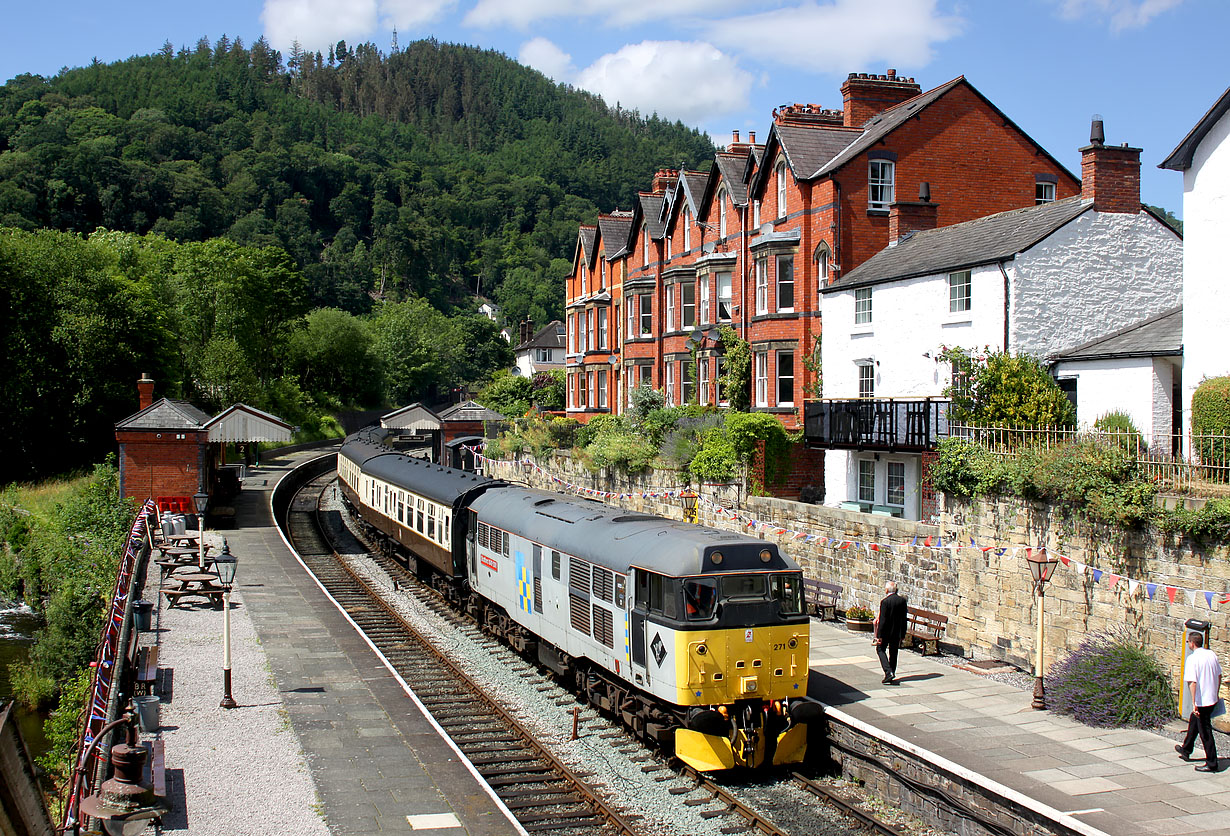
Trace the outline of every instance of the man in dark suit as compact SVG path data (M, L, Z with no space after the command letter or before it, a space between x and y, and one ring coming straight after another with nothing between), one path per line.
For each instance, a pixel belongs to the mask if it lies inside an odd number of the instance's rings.
M883 684L896 685L895 672L900 644L906 635L907 623L907 599L899 594L895 582L889 580L885 585L885 597L881 600L879 616L876 622L875 640L877 651L884 674Z

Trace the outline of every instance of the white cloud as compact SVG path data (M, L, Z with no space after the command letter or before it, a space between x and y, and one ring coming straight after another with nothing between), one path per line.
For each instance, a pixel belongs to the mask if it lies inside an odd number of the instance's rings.
M715 43L753 56L759 60L777 62L812 72L840 73L871 70L882 64L921 67L929 63L934 54L934 45L957 36L964 29L964 20L957 16L939 13L936 0L837 0L822 4L810 0L796 6L712 21L704 29L707 37Z
M1184 0L1061 0L1061 15L1068 19L1075 19L1087 16L1103 19L1108 22L1112 31L1118 33L1125 29L1145 27L1154 17L1178 6Z
M548 77L558 82L572 82L575 71L571 56L546 38L538 37L523 44L519 52L518 61L541 72Z
M575 76L574 84L601 96L609 105L638 110L647 116L655 112L662 117L693 123L745 109L754 77L738 67L734 59L708 43L672 41L646 41L627 45L615 52L603 56Z
M382 25L404 31L411 30L436 21L442 18L445 11L449 10L456 5L456 0L378 0Z
M730 8L766 5L770 0L753 0L749 3L736 0L479 0L463 20L464 25L486 28L509 26L523 30L536 21L565 17L578 19L598 18L609 24L624 25L699 15L708 16Z
M274 47L285 52L297 40L304 50L324 50L339 40L363 41L375 30L377 21L377 0L346 0L342 3L335 0L266 0L261 16L267 38Z

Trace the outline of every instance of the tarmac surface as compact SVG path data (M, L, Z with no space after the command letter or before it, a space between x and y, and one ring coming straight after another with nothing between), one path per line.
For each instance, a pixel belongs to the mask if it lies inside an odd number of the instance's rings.
M400 682L306 573L280 538L269 512L269 493L287 470L322 453L300 452L268 460L250 473L236 502L236 529L221 532L240 559L236 593L251 623L289 724L298 740L316 795L315 810L335 835L425 831L443 836L523 833L418 708ZM1114 836L1203 834L1230 836L1230 773L1200 774L1193 763L1179 761L1172 732L1096 729L1030 706L1030 692L902 650L898 666L899 685L886 687L868 634L812 619L811 695L858 721L957 765L976 781L996 783L1067 815L1082 832ZM168 762L179 761L190 776L194 754L168 745ZM177 630L164 633L163 644L190 641ZM266 795L265 811L295 800ZM203 616L200 631L217 636L215 624ZM225 735L225 712L220 710L218 735ZM208 821L208 809L198 807L196 821ZM1229 751L1223 753L1222 768L1230 767ZM177 671L177 689L188 687ZM243 814L262 816L261 806Z

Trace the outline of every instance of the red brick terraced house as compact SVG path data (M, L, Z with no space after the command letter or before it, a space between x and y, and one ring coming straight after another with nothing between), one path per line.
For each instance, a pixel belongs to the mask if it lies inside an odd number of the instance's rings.
M570 335L568 414L583 420L595 414L623 411L630 388L643 382L663 391L669 403L720 403L721 348L716 326L727 321L753 348L752 405L775 415L791 430L799 427L803 399L814 396L815 374L806 367L821 332L819 290L907 234L1080 194L1080 182L962 76L924 93L914 80L888 74L851 74L842 86L842 110L800 103L777 108L764 145L740 142L738 133L706 171L658 171L651 191L639 193L632 212L602 216L597 227L581 226L566 302ZM605 333L598 311L607 310Z

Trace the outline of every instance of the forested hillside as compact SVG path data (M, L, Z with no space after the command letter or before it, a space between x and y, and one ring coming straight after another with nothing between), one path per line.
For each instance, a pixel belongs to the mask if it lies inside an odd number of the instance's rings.
M610 108L591 95L561 87L498 53L422 40L386 56L370 44L282 56L260 40L249 48L224 38L177 51L168 44L158 54L64 71L53 79L21 75L0 89L0 226L88 232L100 227L194 243L222 235L244 246L282 246L303 270L311 304L361 313L371 305L369 290L396 298L421 296L440 309L466 304L476 292L497 299L513 320L529 314L539 321L559 314L565 265L551 260L571 257L578 222L592 221L598 209L627 208L657 167L700 163L713 149L705 136L683 126Z

